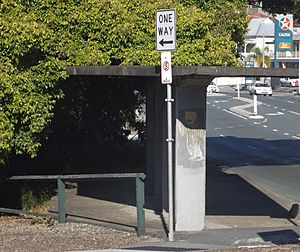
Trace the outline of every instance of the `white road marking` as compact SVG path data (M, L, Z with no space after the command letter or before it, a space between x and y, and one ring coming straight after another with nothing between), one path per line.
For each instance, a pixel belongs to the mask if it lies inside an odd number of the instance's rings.
M220 134L221 137L226 137L222 134Z
M300 137L296 136L291 136L296 139L300 139Z
M268 128L268 126L267 125L263 125L264 128Z
M279 131L277 129L273 129L274 133L275 132Z
M205 102L209 105L211 104L209 102Z
M248 145L247 147L258 151L263 151L261 149L251 146Z
M275 109L279 108L275 106L274 109Z
M222 128L220 127L217 127L213 129L217 130L222 130Z
M282 109L282 111L286 111L286 109Z
M244 127L244 125L238 125L238 127Z
M217 109L222 109L219 107L217 107Z
M294 104L294 102L290 101L286 101L289 103Z
M226 127L228 128L234 128L236 126L231 125L229 126Z
M281 112L278 112L274 113L267 113L266 115L270 116L274 116L283 115L285 114Z
M230 101L226 100L222 100L218 101L213 101L216 103L228 103Z
M300 113L292 111L288 111L291 113L296 115L300 115Z
M214 107L217 106L213 104L212 106Z
M232 112L226 109L223 109L223 111L236 116L241 118L245 120L247 120L249 119L245 117L238 114Z
M284 135L289 136L291 134L287 133L284 133Z

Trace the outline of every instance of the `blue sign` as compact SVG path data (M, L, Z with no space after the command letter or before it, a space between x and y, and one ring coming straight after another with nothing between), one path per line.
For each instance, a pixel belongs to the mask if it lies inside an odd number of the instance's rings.
M244 62L246 68L249 67L254 67L254 61L249 60L251 61L248 60Z
M293 49L293 17L292 15L288 15L284 16L285 15L280 15L275 18L275 43L276 51L292 51Z
M254 61L252 60L246 60L244 63L245 67L247 68L254 67ZM248 81L254 81L254 78L252 77L245 77L245 81L247 82Z

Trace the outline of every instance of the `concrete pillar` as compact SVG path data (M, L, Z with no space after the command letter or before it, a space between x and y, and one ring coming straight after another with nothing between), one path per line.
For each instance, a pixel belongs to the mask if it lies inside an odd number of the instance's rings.
M211 78L205 79L189 79L181 80L176 86L176 95L175 99L176 105L176 125L175 148L175 226L175 231L199 231L203 229L205 225L205 199L206 177L206 86L211 82Z

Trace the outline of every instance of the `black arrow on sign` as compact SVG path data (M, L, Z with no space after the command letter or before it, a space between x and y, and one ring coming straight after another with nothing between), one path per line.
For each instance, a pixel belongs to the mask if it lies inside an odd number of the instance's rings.
M165 41L163 40L165 39L161 39L161 41L159 41L159 43L162 47L163 46L166 44L173 44L173 40Z

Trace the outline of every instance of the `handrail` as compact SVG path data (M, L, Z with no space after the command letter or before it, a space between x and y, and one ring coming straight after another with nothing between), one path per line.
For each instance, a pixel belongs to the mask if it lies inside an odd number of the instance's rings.
M96 180L104 178L133 178L138 177L144 180L147 176L143 173L113 173L109 174L79 174L59 175L18 175L7 178L7 180L21 180L25 181L36 180L54 180L61 179L71 181L88 179L89 180L96 179Z
M145 202L144 181L147 176L143 173L113 173L109 174L79 174L57 175L18 175L7 178L8 181L43 181L56 180L58 187L58 219L59 223L66 223L66 214L64 205L65 203L65 181L78 181L91 180L112 179L135 178L136 184L136 198L137 220L137 235L140 236L145 234L145 219L144 206Z

